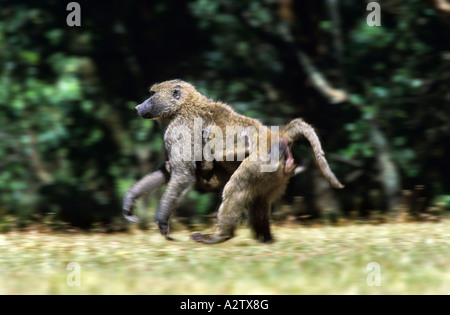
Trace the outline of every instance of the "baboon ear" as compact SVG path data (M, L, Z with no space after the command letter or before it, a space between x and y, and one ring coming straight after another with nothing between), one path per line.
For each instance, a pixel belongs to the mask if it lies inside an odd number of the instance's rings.
M179 85L175 86L173 93L173 97L178 100L179 98L180 100L181 94L181 89Z

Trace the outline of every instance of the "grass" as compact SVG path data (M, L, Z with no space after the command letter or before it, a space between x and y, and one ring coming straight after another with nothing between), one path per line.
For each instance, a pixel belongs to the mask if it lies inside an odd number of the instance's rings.
M35 231L0 233L0 294L267 294L450 294L450 221L446 220L440 223L411 223L376 225L351 225L340 227L329 227L274 226L274 232L277 242L269 245L261 244L251 239L249 229L240 228L236 238L222 244L207 246L195 243L188 238L189 231L174 231L173 236L179 240L175 242L165 241L154 229L144 232L135 230L125 234L79 233L54 234ZM69 286L66 281L73 271L66 269L71 261L80 265L80 286ZM380 286L368 286L367 279L375 279L367 266L370 262L378 262L380 269Z

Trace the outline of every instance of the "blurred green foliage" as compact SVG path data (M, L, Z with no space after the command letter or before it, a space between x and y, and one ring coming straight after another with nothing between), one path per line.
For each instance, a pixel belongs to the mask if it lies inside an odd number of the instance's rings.
M418 184L426 186L428 201L435 195L448 196L450 185L448 157L450 153L450 52L449 27L428 2L411 0L406 3L388 1L382 5L382 27L367 27L365 4L355 0L341 1L339 7L341 39L332 34L335 28L325 1L307 1L284 8L283 1L210 1L206 0L134 2L130 6L119 1L79 2L82 10L82 27L66 26L66 3L48 0L35 2L19 1L0 7L0 219L7 214L20 217L26 223L51 213L77 226L87 227L96 221L111 223L120 212L121 197L133 181L151 171L164 159L160 125L140 119L134 114L134 106L147 97L146 90L151 83L176 78L192 81L205 94L230 103L241 113L258 118L268 124L281 125L299 115L316 126L324 143L325 150L357 162L364 176L347 184L347 191L338 198L355 198L380 185L376 156L380 153L371 139L371 125L377 124L388 140L388 148L399 170L402 188L409 189ZM318 68L337 87L345 88L350 95L349 101L338 105L327 102L311 85L306 72L296 58L295 47L308 53ZM305 194L315 199L311 181L295 178L288 189L286 200ZM213 196L193 193L188 196L196 205L194 212L205 214L215 209ZM354 171L354 167L329 159L340 178ZM309 146L302 142L295 150L304 154ZM283 36L289 29L294 43L287 43ZM343 51L336 51L335 40L341 40Z

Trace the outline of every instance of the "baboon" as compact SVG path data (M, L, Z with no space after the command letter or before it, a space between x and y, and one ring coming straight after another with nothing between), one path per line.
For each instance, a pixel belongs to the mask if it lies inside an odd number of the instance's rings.
M293 120L279 131L270 129L257 120L239 114L226 104L214 101L199 92L189 83L179 80L172 80L153 85L150 90L152 96L135 108L140 116L146 119L157 119L165 126L164 141L167 159L158 169L135 184L125 195L123 211L126 218L131 221L136 221L133 210L134 201L142 194L168 184L156 210L156 221L162 235L171 240L169 233L169 217L180 201L192 187L208 190L222 189L222 202L219 208L217 229L212 233L196 233L191 236L195 241L205 243L217 243L231 239L247 205L248 211L248 221L255 238L262 242L273 242L269 221L271 204L283 194L290 178L296 171L294 160L291 153L291 147L294 141L302 135L306 137L312 146L316 161L326 179L336 188L344 188L329 167L317 135L311 126L299 118ZM201 142L196 141L195 122L201 121ZM201 155L210 152L214 158ZM227 143L225 150L220 144ZM228 147L228 141L234 145ZM209 150L204 150L209 145Z

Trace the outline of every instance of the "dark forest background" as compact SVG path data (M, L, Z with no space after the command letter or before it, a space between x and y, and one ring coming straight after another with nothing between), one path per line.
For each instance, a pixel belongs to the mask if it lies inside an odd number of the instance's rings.
M148 89L153 83L178 78L191 82L206 95L230 104L240 113L257 118L269 125L283 125L295 117L302 117L316 128L332 169L346 186L345 190L333 191L314 165L308 143L302 140L294 149L294 157L308 169L292 179L285 196L275 205L274 218L293 218L300 221L322 218L336 220L341 217L370 218L384 213L395 215L406 213L412 218L424 218L450 209L450 3L443 0L394 0L378 1L381 7L381 26L367 26L367 0L283 0L231 1L227 0L81 1L81 27L66 25L68 1L42 1L0 1L0 224L4 229L36 222L66 222L78 227L107 226L113 229L125 225L121 217L122 195L137 179L152 171L163 160L162 127L155 122L139 118L133 108L149 96ZM191 192L177 213L187 224L216 211L218 195ZM138 214L148 223L153 221L152 212L162 192L155 192L139 203Z

